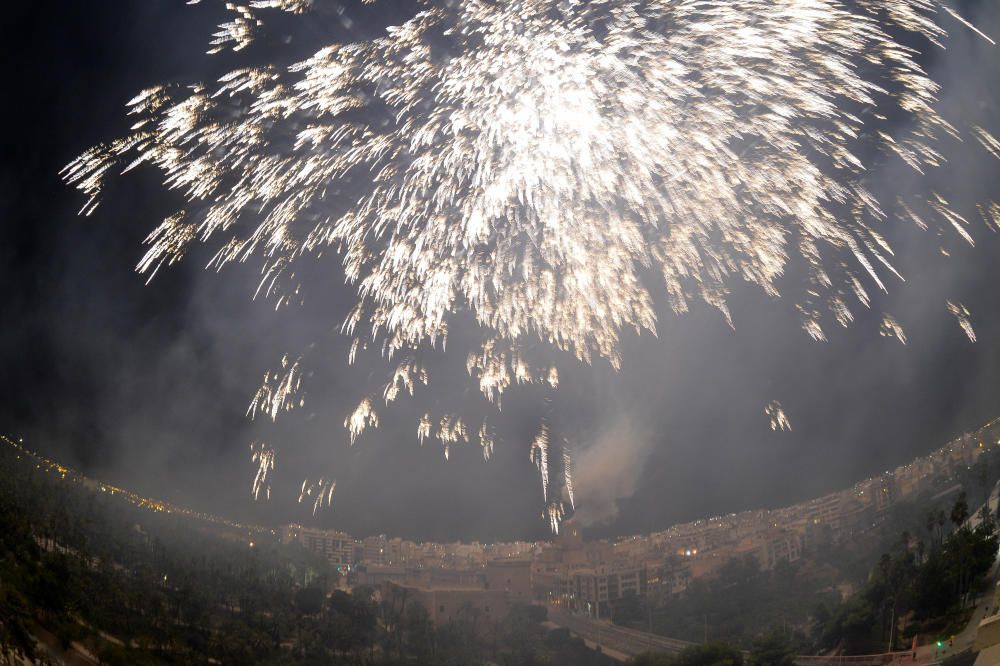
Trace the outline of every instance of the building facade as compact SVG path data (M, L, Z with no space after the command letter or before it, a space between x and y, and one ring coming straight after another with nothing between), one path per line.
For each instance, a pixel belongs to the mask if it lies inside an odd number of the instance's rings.
M344 569L351 569L355 564L355 541L350 535L338 531L307 528L296 525L288 525L283 528L282 540L285 544L297 542L309 550L321 555L333 566Z

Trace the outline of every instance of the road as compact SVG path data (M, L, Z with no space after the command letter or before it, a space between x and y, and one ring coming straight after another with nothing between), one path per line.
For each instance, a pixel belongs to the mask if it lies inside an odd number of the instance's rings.
M593 646L599 646L606 654L622 661L645 652L655 652L675 654L696 643L661 636L614 625L607 621L595 619L579 615L572 615L560 609L549 607L549 621L554 625L566 628Z

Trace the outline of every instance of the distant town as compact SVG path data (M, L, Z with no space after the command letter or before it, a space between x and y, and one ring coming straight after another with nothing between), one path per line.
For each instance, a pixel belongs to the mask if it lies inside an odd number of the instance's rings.
M383 535L358 538L340 531L291 524L279 528L245 524L154 499L92 479L23 447L20 442L0 435L0 442L46 473L119 498L143 510L180 516L212 526L221 536L248 544L250 548L269 542L297 545L325 559L334 574L327 586L348 590L365 585L375 589L380 598L416 602L426 610L431 621L439 626L471 612L489 622L500 622L516 604L543 603L553 610L600 619L611 619L616 608L630 596L662 601L680 596L694 580L712 577L734 559L753 557L761 569L770 571L784 562L795 563L812 551L859 537L887 523L892 507L919 497L937 503L961 492L961 478L989 448L1000 447L1000 417L977 430L954 439L932 453L846 489L783 508L740 512L681 524L648 535L585 541L578 525L571 519L563 523L561 533L550 541L494 543L423 543Z
M677 525L660 532L611 540L584 541L572 519L563 524L562 533L549 542L473 543L421 543L382 535L357 539L344 532L289 525L282 528L281 537L286 544L296 542L322 556L341 574L340 587L367 585L381 589L383 597L402 594L424 606L435 623L446 622L471 608L488 620L502 617L512 604L540 602L601 618L608 617L617 603L629 595L667 597L681 594L694 579L712 575L733 558L753 556L763 570L800 559L804 550L819 540L840 541L879 526L892 506L923 494L935 499L959 492L957 473L970 467L988 447L1000 446L1000 418L971 433L964 434L930 454L841 491L779 509L741 512Z

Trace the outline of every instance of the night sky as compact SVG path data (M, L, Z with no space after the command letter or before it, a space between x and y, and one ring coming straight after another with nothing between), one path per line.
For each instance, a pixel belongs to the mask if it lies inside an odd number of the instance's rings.
M345 529L359 536L378 533L428 539L500 539L545 537L541 492L527 449L541 410L534 395L504 405L511 433L487 464L475 446L456 450L447 462L436 445L418 446L409 422L394 423L391 411L380 429L351 448L341 423L357 400L348 390L365 368L345 372L336 342L319 368L305 415L267 435L283 441L271 504L253 503L248 445L263 434L243 413L265 370L343 317L352 302L336 262L312 279L329 286L304 307L275 313L272 304L250 300L258 279L254 265L204 272L208 256L193 255L147 284L133 270L150 229L179 204L151 168L115 181L95 215L80 218L83 196L61 182L58 171L84 149L127 130L124 103L153 83L210 81L238 63L231 55L205 56L206 45L223 13L215 2L190 7L180 0L18 2L4 11L3 149L0 153L0 277L5 288L0 343L0 431L25 438L26 445L102 479L198 509L269 523L295 521ZM698 304L686 316L662 315L658 335L626 338L623 368L617 373L601 364L568 372L550 417L579 440L577 487L581 516L597 534L627 534L730 511L784 505L830 491L901 464L1000 414L1000 238L974 214L976 201L1000 200L1000 164L969 139L946 149L949 164L930 179L969 218L976 248L895 222L887 227L905 283L892 279L850 329L827 325L828 343L815 343L802 331L791 301L773 300L756 289L734 284L733 331L713 308ZM941 84L944 115L960 126L978 124L1000 136L1000 52L951 21L942 21L954 36L946 52L929 53L923 62ZM294 502L303 473L337 478L334 507L316 517ZM405 2L362 9L346 2L356 37L368 37L406 16ZM322 45L329 37L320 25L289 43L277 39L258 56L292 62ZM889 164L872 171L870 185L881 192L931 187ZM989 34L1000 36L1000 7L986 1L963 4L964 12ZM979 341L972 345L945 307L946 299L967 304ZM773 433L762 410L777 398L792 422L792 432ZM882 312L891 312L907 331L908 345L878 335Z

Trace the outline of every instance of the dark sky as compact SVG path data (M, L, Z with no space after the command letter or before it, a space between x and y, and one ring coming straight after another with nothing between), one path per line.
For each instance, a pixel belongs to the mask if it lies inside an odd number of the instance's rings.
M512 400L505 412L516 425L488 464L472 446L444 460L437 446L418 447L410 428L392 422L351 448L340 425L354 398L348 390L357 377L343 370L338 352L321 369L305 415L276 433L284 443L270 506L251 502L248 445L262 433L242 416L264 371L343 315L350 294L333 279L320 300L276 316L270 304L249 299L257 279L253 266L203 272L206 257L195 255L147 285L133 271L148 231L178 204L151 169L116 181L99 211L87 219L75 216L84 199L59 180L58 170L89 146L126 130L123 104L138 91L157 82L210 80L234 64L229 56L205 57L206 43L222 15L217 4L187 6L180 0L52 0L5 7L1 42L4 53L3 149L0 153L0 219L5 228L0 257L4 304L0 341L0 431L24 436L27 444L96 476L193 507L266 522L314 520L294 499L303 473L337 478L334 507L315 521L361 535L381 532L417 538L526 538L546 535L537 475L528 458L528 441L541 413L535 396ZM791 304L736 285L733 332L713 309L697 305L689 315L662 317L657 338L627 339L623 369L616 373L602 366L570 371L549 416L579 440L581 464L577 482L582 514L607 520L598 533L645 531L723 512L786 504L841 487L936 448L948 438L1000 414L1000 263L1000 236L987 229L969 207L977 201L1000 199L1000 165L971 140L948 148L949 165L930 181L968 213L977 247L894 224L889 231L906 284L896 281L850 329L828 326L829 343L814 343L800 329ZM924 60L942 86L942 106L957 125L977 123L1000 135L997 85L1000 53L952 23L949 49ZM932 186L889 167L872 174L872 187L921 194ZM358 35L375 34L402 12L371 8L355 11ZM1000 36L1000 12L991 1L967 4L964 11L989 33ZM972 345L944 307L948 299L968 305L979 341ZM762 410L773 399L782 401L794 431L772 434ZM907 347L877 334L882 311L892 312L907 331ZM283 48L282 57L300 56L325 35L316 33Z

